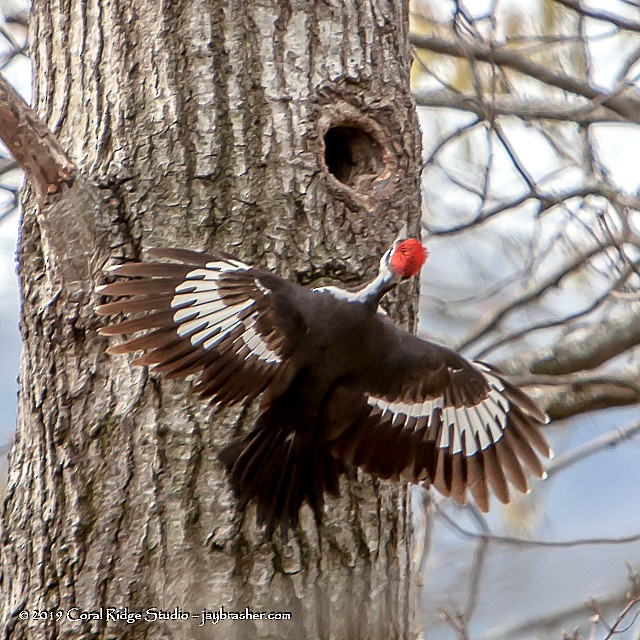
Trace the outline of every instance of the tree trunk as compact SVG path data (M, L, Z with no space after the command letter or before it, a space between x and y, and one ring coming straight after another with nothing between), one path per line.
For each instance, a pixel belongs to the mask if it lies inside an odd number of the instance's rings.
M19 420L2 520L2 588L5 638L408 638L412 635L411 524L407 489L356 475L342 485L342 498L329 501L324 524L319 530L305 507L301 525L287 545L255 528L253 508L239 514L216 453L234 431L249 428L254 414L250 408L217 415L188 395L185 381L167 381L129 364L131 358L107 355L93 308L102 268L155 246L222 248L307 286L336 281L356 285L374 273L380 255L403 221L417 234L419 217L419 132L409 91L408 6L403 0L333 3L286 0L249 3L242 1L85 0L56 3L34 0L31 24L31 50L35 73L34 104L81 172L71 187L43 202L34 195L25 198L19 254L24 349L21 363ZM198 616L190 620L122 621L102 610L102 619L70 620L103 607L139 612L180 609ZM220 610L291 611L291 620L250 620L200 624L201 610ZM410 327L416 317L416 287L402 291L391 311ZM33 619L36 611L50 612L48 619Z

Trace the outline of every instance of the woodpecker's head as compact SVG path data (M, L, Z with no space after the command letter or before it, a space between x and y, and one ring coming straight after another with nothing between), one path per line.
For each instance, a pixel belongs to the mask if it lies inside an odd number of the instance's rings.
M428 251L416 238L409 238L402 240L396 244L390 256L389 265L392 271L403 280L410 278L415 275L420 271L428 256Z
M405 224L391 246L384 254L380 260L380 268L376 278L360 289L355 292L346 292L335 287L326 287L322 289L331 293L339 299L367 304L372 303L376 309L384 295L394 289L397 284L414 276L418 273L428 257L428 251L416 238L407 238L407 225Z
M429 254L426 248L416 238L407 238L407 229L405 224L394 242L381 260L381 272L390 271L394 280L399 281L403 281L408 279L419 273Z

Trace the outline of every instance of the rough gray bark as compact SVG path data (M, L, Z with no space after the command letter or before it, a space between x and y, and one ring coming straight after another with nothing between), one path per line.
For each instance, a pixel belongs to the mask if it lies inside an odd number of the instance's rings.
M331 3L284 0L253 3L194 0L180 2L93 0L55 3L34 1L30 37L35 73L34 104L82 173L72 186L36 209L35 197L26 198L19 251L24 349L21 366L19 422L2 518L2 585L4 638L406 638L412 635L412 598L409 572L411 528L406 488L359 478L343 485L343 498L329 503L325 525L318 531L309 512L289 545L266 539L254 526L254 513L238 514L215 453L233 431L250 425L251 410L216 416L187 395L185 382L167 382L104 352L106 341L98 336L94 288L103 268L123 256L139 257L144 247L171 245L226 249L306 285L335 280L355 285L373 273L381 251L404 220L417 233L419 216L419 132L409 91L408 6L403 0ZM199 621L68 621L69 607L91 612L103 607L199 611L225 610L291 611L292 621L223 622L198 628ZM408 325L415 320L415 290L402 292L395 313ZM54 620L20 619L20 610L54 611Z

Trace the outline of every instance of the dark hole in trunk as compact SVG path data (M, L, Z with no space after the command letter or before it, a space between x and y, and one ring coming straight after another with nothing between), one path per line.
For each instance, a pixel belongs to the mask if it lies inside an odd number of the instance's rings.
M384 169L383 150L381 146L370 134L354 126L336 126L329 128L325 136L325 163L328 170L338 181L356 190L371 190L376 177L380 177Z

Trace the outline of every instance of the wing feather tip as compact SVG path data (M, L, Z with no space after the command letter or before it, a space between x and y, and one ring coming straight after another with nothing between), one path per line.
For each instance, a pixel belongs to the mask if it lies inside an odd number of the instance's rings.
M128 353L128 350L122 347L124 346L121 345L117 345L115 346L107 347L106 352L111 355L122 355Z
M106 326L108 327L102 327L102 328L98 330L99 335L104 336L113 336L120 335L120 332L114 330L114 327Z

